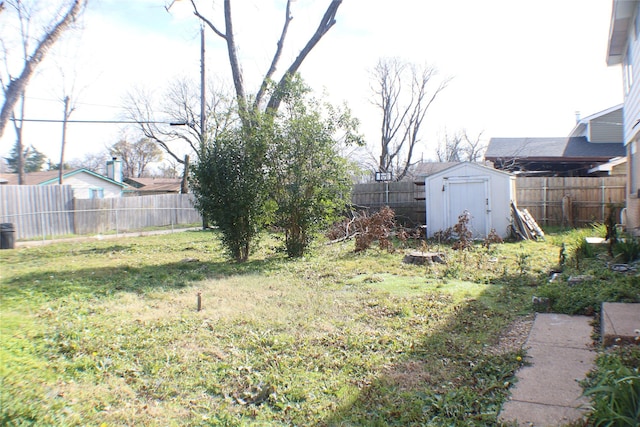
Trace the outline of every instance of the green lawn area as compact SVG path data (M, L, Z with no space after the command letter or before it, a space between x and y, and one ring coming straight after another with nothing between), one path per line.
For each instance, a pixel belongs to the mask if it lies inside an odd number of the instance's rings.
M165 235L24 248L0 252L0 325L1 425L74 426L237 426L474 425L493 425L525 354L517 347L503 345L501 338L513 323L532 317L532 295L546 295L565 312L587 312L599 303L598 299L621 300L638 299L637 277L611 274L597 256L573 262L570 256L577 232L556 233L544 241L496 244L487 249L478 244L469 252L432 244L429 249L445 252L447 263L421 267L402 263L404 248L390 254L376 249L354 254L353 242L315 246L308 258L286 260L276 236L264 236L258 252L245 264L225 260L216 231L194 231ZM560 244L567 241L569 257L563 276L575 269L609 282L605 297L586 288L571 289L589 296L567 304L558 284L547 284L549 271L558 268ZM203 310L196 310L199 293Z

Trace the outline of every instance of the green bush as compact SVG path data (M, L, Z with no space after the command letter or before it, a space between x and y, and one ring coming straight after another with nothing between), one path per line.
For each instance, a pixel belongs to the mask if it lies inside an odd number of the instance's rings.
M585 314L590 315L598 311L603 302L638 302L640 298L638 287L634 283L635 278L631 276L621 277L614 277L613 273L605 271L590 280L571 286L563 280L548 283L538 288L537 295L541 297L545 297L550 299L553 312L568 314Z
M637 368L632 368L624 365L619 357L611 355L605 355L599 359L599 370L592 380L592 386L586 389L584 394L592 399L592 411L589 417L590 422L595 426L609 426L613 427L634 426L640 425L640 373Z
M636 238L630 235L626 235L623 239L617 241L617 242L614 246L614 254L621 259L622 262L630 262L640 258L640 241Z

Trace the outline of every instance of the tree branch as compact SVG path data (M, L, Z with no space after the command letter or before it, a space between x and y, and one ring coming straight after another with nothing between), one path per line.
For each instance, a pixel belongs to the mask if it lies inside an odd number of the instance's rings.
M63 17L44 37L38 44L33 54L26 61L23 70L19 77L10 81L5 90L5 101L0 112L0 137L2 136L7 122L16 103L20 95L24 91L35 71L37 67L45 57L47 53L65 31L76 19L86 5L87 0L74 0L70 8Z
M271 97L267 105L267 110L271 110L275 111L279 108L281 101L281 91L286 84L288 78L296 73L305 59L311 51L336 22L335 18L338 8L342 4L342 0L332 0L319 24L318 28L297 57L287 70L278 83L277 89ZM230 0L225 0L225 4L229 1Z
M200 14L199 10L198 10L194 0L190 0L194 11L194 15L196 16L202 21L207 24L208 27L213 30L215 34L216 34L220 37L226 40L226 35L219 30L212 22L202 15Z
M280 37L277 43L277 48L269 68L264 78L255 100L254 105L255 108L259 108L260 105L265 92L272 77L275 71L283 50L284 43L288 30L289 24L293 18L290 10L291 0L287 0L285 15L285 20Z

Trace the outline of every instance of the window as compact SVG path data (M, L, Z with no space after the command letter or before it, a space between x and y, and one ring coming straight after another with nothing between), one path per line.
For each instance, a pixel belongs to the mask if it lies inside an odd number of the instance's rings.
M101 188L90 188L89 191L89 198L92 199L100 199L104 198L104 190Z

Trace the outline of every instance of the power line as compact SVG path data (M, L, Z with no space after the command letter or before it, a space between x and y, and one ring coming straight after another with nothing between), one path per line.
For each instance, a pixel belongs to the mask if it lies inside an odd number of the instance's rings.
M76 123L99 124L165 124L173 126L178 126L187 125L187 123L183 122L150 121L138 121L116 120L66 120L67 123ZM11 121L20 122L31 122L54 123L63 123L65 120L55 119L26 119L10 118Z
M77 102L75 104L77 105L81 105L97 107L109 108L122 109L122 106L109 105L103 104L99 104L83 102ZM42 101L59 103L61 101L58 99L53 99L49 98L37 97L27 96L26 98L28 99Z

